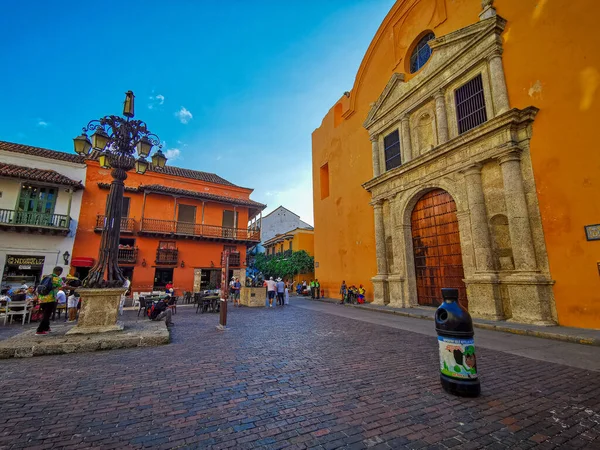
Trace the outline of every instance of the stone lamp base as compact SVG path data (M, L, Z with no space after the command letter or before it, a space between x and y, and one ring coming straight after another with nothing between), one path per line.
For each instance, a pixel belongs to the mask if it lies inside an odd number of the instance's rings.
M121 297L126 291L124 288L81 288L76 291L82 296L81 308L77 325L67 332L67 334L85 334L100 333L123 330L123 322L117 322L118 317L119 305Z

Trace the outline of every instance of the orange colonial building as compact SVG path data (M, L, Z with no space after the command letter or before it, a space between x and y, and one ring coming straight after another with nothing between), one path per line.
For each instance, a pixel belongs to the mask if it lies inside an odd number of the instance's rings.
M367 50L350 91L341 96L312 135L316 274L325 290L337 289L341 281L367 286L367 298L382 304L401 306L434 305L439 301L439 287L457 286L464 302L474 316L600 329L600 158L595 131L600 113L600 34L595 31L600 2L560 0L398 0L387 14Z
M197 292L202 289L215 288L220 284L222 250L229 249L234 252L230 259L230 275L239 276L242 281L245 277L246 246L260 242L257 217L266 206L249 199L252 189L237 186L214 174L170 166L160 169L151 168L143 175L130 172L125 183L125 193L119 252L119 266L131 278L131 292L144 292L163 289L166 283L173 281L177 296L186 291ZM97 257L104 220L104 215L111 179L110 170L101 168L96 160L87 160L86 189L84 193L71 266L80 277L85 277Z

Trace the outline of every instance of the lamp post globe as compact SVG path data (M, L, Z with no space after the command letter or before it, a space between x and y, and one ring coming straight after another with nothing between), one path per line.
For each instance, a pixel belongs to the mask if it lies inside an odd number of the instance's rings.
M124 185L127 173L133 169L139 174L144 174L150 165L146 159L154 147L158 148L152 158L153 166L160 169L165 167L167 159L161 150L162 145L158 136L150 132L145 122L134 118L134 95L132 91L127 91L123 107L123 117L111 115L89 122L82 134L74 139L75 152L86 157L92 148L101 152L93 154L102 168L111 169L112 180L105 210L105 225L102 233L98 259L83 282L83 286L89 288L114 288L123 286L125 279L118 264L118 249L120 234ZM87 132L93 132L91 142L87 135Z

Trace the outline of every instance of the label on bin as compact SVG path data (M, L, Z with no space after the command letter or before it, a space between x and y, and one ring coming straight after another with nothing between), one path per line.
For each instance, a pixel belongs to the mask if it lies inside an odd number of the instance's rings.
M474 338L463 339L438 336L440 363L440 369L442 374L455 378L470 379L477 379L477 374Z

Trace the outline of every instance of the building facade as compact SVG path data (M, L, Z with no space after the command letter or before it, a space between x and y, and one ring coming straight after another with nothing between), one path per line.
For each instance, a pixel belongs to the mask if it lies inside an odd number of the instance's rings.
M270 240L278 234L282 234L296 228L312 229L313 227L307 223L301 220L299 216L283 206L279 206L270 213L261 218L261 236L263 247L265 242Z
M85 179L86 166L82 157L72 154L19 144L0 141L0 266L2 270L2 286L29 285L37 284L43 275L51 273L54 266L61 266L68 273L75 238Z
M583 23L600 10L594 2L507 0L472 2L450 2L443 0L398 0L384 20L363 60L352 91L343 96L313 134L313 178L315 197L315 250L321 284L336 284L349 273L373 287L373 302L395 306L438 305L441 287L458 287L461 301L475 317L533 323L600 328L600 284L598 259L600 242L594 241L600 216L600 203L581 201L600 195L598 172L600 157L593 147L592 123L598 115L599 56L594 50L599 37L592 37L593 23ZM341 219L349 223L345 231L334 224ZM351 220L359 215L370 220ZM364 174L367 165L373 169Z
M310 228L295 228L284 233L275 236L263 243L266 255L274 257L288 257L292 255L292 252L303 251L314 257L314 230L311 226ZM309 281L314 279L314 272L306 272L298 275L294 277L294 282L303 281Z
M250 199L251 189L240 187L214 174L168 166L163 169L151 168L143 175L129 173L126 181L119 251L119 265L131 281L132 292L145 292L163 289L168 282L173 282L177 296L186 291L196 292L220 286L223 251L227 249L231 252L229 263L230 275L239 276L243 281L245 274L246 247L260 242L260 231L253 220L266 206ZM111 181L110 171L99 166L96 160L87 160L87 180L77 237L74 249L73 270L83 278L96 261L104 220L104 214Z

